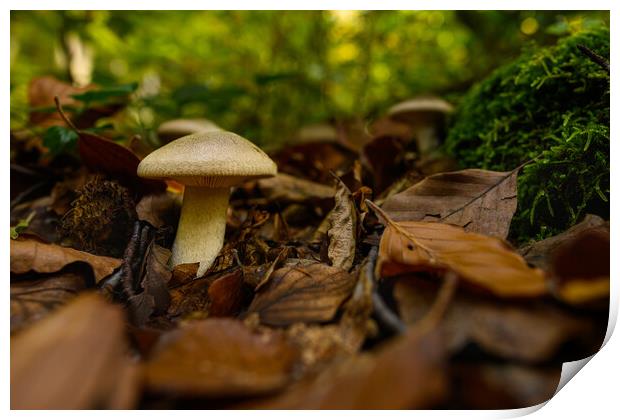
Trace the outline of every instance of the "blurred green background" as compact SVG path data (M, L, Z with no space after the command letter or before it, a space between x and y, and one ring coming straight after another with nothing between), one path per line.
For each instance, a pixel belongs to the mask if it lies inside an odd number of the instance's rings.
M131 105L112 121L117 131L126 136L138 133L148 138L162 121L180 117L207 117L224 128L242 134L264 147L279 145L291 138L299 127L312 123L361 119L371 121L396 102L418 94L435 93L457 101L461 93L496 67L514 57L532 41L542 45L554 43L558 37L596 22L609 22L609 12L467 11L281 11L267 12L240 11L12 11L11 19L11 127L20 128L27 124L28 111L27 98L28 84L35 76L52 75L78 85L94 83L102 87L139 82Z

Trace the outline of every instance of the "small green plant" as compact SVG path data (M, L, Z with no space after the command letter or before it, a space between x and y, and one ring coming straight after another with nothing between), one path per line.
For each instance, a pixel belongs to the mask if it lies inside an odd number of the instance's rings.
M10 235L11 239L17 239L21 233L27 229L29 225L36 213L35 211L32 211L27 217L26 219L21 219L17 224L17 225L11 227L10 231Z
M525 166L519 176L518 191L519 206L511 227L510 238L518 242L543 238L560 232L574 224L588 212L609 218L609 73L582 53L578 46L582 45L608 60L609 56L609 29L602 25L561 39L555 46L547 48L531 47L515 61L500 68L468 92L459 105L446 141L447 152L455 156L463 167L479 167L494 170L509 170L530 159L537 157L534 162Z

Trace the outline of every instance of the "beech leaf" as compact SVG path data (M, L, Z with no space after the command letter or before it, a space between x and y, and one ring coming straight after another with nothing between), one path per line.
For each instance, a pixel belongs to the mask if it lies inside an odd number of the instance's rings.
M145 369L147 386L154 391L186 395L214 397L256 395L280 389L287 384L292 368L297 356L293 347L289 345L281 333L273 331L254 333L239 320L215 318L193 322L173 331L164 334L154 349Z
M10 266L11 272L18 274L22 274L32 270L39 273L53 273L59 271L64 267L75 262L82 262L87 264L92 268L94 276L95 282L98 282L112 273L121 263L120 259L103 256L99 256L74 249L53 244L45 244L32 239L27 239L23 240L10 240Z
M300 178L284 173L278 173L275 177L260 179L255 182L262 194L270 200L284 202L305 202L310 200L325 199L330 199L334 197L335 188Z
M10 311L11 333L16 331L42 318L55 309L76 296L78 292L86 288L87 282L82 274L77 270L65 269L60 272L37 277L36 279L23 279L11 280L10 291Z
M510 249L507 243L497 238L469 232L459 227L442 223L407 221L396 222L371 202L367 200L368 205L383 218L386 227L381 238L376 272L385 277L408 272L425 271L454 271L467 285L485 290L501 297L531 297L545 295L546 291L543 270L530 268L522 257Z
M505 359L528 363L542 363L551 360L566 343L578 341L598 342L590 325L584 320L553 305L538 301L531 301L520 303L510 303L462 293L458 293L448 307L441 325L448 351L452 354L457 354L469 344L474 343L487 353ZM404 276L399 278L394 287L394 295L402 320L408 324L416 324L430 309L437 293L436 289L425 282Z
M248 403L241 408L268 409L414 409L430 407L442 399L446 391L447 379L443 367L444 355L439 334L434 332L421 335L414 330L390 341L373 354L361 354L345 360L338 360L328 366L315 378L303 381L290 387L285 393L257 403Z
M66 409L131 408L135 402L136 375L126 375L131 366L125 355L126 347L122 309L106 302L100 295L87 293L80 296L50 316L11 338L11 409ZM121 389L126 396L118 395Z
M517 208L517 177L518 169L508 172L497 172L478 169L468 169L463 171L441 173L430 176L402 192L389 197L382 205L382 209L395 221L433 221L453 224L463 227L468 231L504 238L508 235L511 220Z
M302 266L283 267L274 272L269 283L262 287L256 295L249 308L249 312L257 312L262 323L270 325L284 326L299 322L323 322L331 320L335 315L342 302L349 296L356 282L356 278L340 268L318 263Z
M328 216L329 227L327 234L329 239L328 256L332 266L338 267L348 271L352 266L354 261L356 248L357 215L355 205L348 187L338 178L338 186L335 198L335 206Z

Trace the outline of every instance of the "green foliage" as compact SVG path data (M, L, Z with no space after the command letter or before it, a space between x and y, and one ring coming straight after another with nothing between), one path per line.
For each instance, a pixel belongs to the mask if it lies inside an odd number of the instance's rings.
M441 94L463 89L517 52L525 40L535 39L545 44L556 38L542 30L553 23L579 22L592 14L608 20L608 12L507 11L120 11L15 11L11 12L11 119L13 128L22 128L27 114L27 87L32 77L51 74L63 80L76 81L72 69L81 68L81 74L100 87L140 81L132 106L114 120L115 128L128 138L137 133L149 140L160 122L173 118L208 118L222 127L246 136L264 147L274 147L290 139L301 126L333 119L375 118L396 102L417 94L432 92ZM77 44L84 53L71 62L71 54Z
M108 86L104 88L84 92L86 93L70 95L75 99L84 103L86 107L94 103L105 103L110 102L116 98L126 96L134 92L138 87L138 83L134 82L134 83L112 86Z
M519 178L519 207L511 227L511 237L520 242L533 238L539 239L559 232L576 223L587 212L609 217L609 74L581 53L577 46L582 44L609 60L609 29L599 24L597 28L581 31L560 40L555 47L543 48L531 47L516 61L500 68L486 79L472 88L459 105L446 144L447 152L457 157L463 167L480 167L495 170L509 170L530 159L538 157L534 162L525 166Z
M74 149L78 139L78 134L72 129L62 126L52 126L47 129L43 135L43 144L49 151L49 155L55 156Z

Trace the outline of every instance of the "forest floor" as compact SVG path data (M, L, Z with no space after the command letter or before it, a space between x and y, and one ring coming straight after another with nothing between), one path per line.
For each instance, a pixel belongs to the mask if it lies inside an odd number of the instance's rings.
M42 78L31 85L31 130L11 133L11 408L304 408L308 409L519 408L547 401L557 389L563 362L589 357L600 348L607 326L609 295L609 222L591 214L561 235L517 246L506 239L517 204L517 179L521 167L504 173L473 168L458 171L452 158L436 153L418 154L409 126L382 117L369 126L354 122L335 126L334 135L295 141L270 154L280 172L274 177L249 181L233 190L227 214L225 244L207 273L196 278L197 264L168 265L182 201L183 186L176 182L145 180L136 175L138 163L151 149L137 136L125 147L111 140L114 132L92 130L95 120L121 110L117 103L97 104L76 110L76 93L96 96L97 90L79 91L52 78Z

